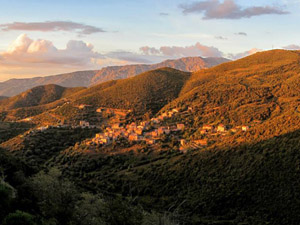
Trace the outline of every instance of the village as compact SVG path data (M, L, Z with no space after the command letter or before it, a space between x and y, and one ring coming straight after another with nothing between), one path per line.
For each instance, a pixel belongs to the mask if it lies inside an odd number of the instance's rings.
M207 147L210 143L210 137L221 135L225 136L240 131L247 132L250 127L246 125L236 127L229 129L229 126L222 124L216 126L208 124L201 127L200 132L202 137L201 139L189 140L183 138L182 135L187 127L184 123L174 123L171 125L167 125L163 122L180 114L185 114L193 110L190 106L186 111L182 111L179 109L175 108L161 114L147 121L142 121L138 123L134 122L129 124L115 123L106 126L103 132L98 134L92 139L85 142L89 146L105 146L118 141L123 138L130 142L144 142L149 145L154 145L165 136L169 136L171 135L177 139L180 144L179 149L184 152L190 149L197 149ZM90 126L88 122L84 121L80 121L80 126L85 127ZM109 109L97 109L98 112L103 112Z
M213 143L216 137L223 136L227 136L235 133L239 131L247 132L251 126L247 125L232 127L222 124L214 125L216 124L205 124L197 130L200 135L196 138L184 138L184 133L189 126L190 125L178 122L166 123L169 120L175 121L177 120L171 120L178 116L187 115L194 110L191 106L184 110L174 108L162 113L156 117L138 122L128 122L126 118L133 111L129 110L125 110L100 107L95 110L98 116L105 117L109 117L109 122L105 122L104 125L91 125L89 121L83 120L78 121L78 125L72 125L62 122L56 125L41 126L28 132L28 134L32 134L36 132L43 132L50 128L65 128L74 129L78 128L87 129L98 129L103 131L96 134L94 138L85 141L86 146L106 146L124 139L131 143L136 142L143 142L149 145L154 145L160 141L164 137L175 137L179 146L180 151L185 152L188 150L193 150L206 147ZM92 106L86 105L79 105L78 108L82 110L88 109ZM32 119L28 118L25 120L29 121ZM253 121L256 123L260 123L260 121Z

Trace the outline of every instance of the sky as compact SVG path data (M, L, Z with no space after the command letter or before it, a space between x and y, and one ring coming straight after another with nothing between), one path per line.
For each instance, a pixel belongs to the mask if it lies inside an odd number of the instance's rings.
M95 70L106 66L145 63L156 63L164 60L191 56L212 57L223 57L235 60L260 51L274 49L300 49L300 31L298 27L300 16L300 0L254 0L250 1L242 0L110 0L50 0L0 0L1 7L0 28L0 81L16 78L24 78L51 75L81 70Z

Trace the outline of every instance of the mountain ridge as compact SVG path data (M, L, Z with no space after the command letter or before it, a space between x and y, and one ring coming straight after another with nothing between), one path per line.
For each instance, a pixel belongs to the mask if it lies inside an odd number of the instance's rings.
M21 79L12 79L0 83L0 96L6 96L11 97L23 92L34 87L44 85L50 84L54 84L66 87L77 87L82 86L87 87L97 85L97 84L112 80L128 78L150 70L157 69L161 67L169 67L180 70L188 72L193 72L198 70L207 68L212 67L224 62L228 62L230 60L223 58L212 58L192 57L183 58L172 60L167 60L157 64L142 64L119 66L113 66L105 67L99 70L76 71L76 72L62 74L42 77L27 78Z

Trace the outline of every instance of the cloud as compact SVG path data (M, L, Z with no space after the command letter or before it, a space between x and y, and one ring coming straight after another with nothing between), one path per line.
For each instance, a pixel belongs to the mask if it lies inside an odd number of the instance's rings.
M72 40L68 42L65 49L57 49L53 44L53 43L47 40L33 40L29 38L26 34L22 34L13 42L11 44L5 52L0 53L0 66L12 67L17 66L37 68L39 67L44 68L56 66L59 67L77 68L88 67L93 67L95 59L103 58L103 56L93 50L93 46L89 44L82 41L78 41Z
M169 13L162 12L158 14L161 16L169 16Z
M290 13L284 10L280 7L274 6L256 6L243 8L240 5L236 4L234 0L224 0L222 3L218 0L206 0L204 1L199 1L189 4L183 4L179 5L179 6L184 14L189 14L193 13L204 14L203 19L234 19L249 18L255 16L266 15L270 14L274 14L281 15Z
M222 36L215 36L215 39L222 40L227 40L227 38Z
M213 57L221 57L224 55L223 54L220 50L215 47L211 46L207 46L203 45L198 42L194 45L184 47L176 46L163 46L158 49L153 47L145 46L141 47L140 50L143 54L148 55L159 55L169 57L187 57L192 56Z
M235 35L245 36L249 35L247 33L243 32L237 32L239 33L235 33Z
M300 50L300 46L298 45L297 45L291 44L293 45L289 45L281 48L288 50Z
M81 23L77 23L69 21L48 21L44 22L32 22L28 23L22 22L17 22L4 24L0 24L0 29L3 31L10 31L14 30L23 31L35 31L46 32L61 31L76 32L81 35L87 35L95 33L104 32L106 32L101 28L99 28L94 26L86 25Z
M253 48L251 50L240 53L234 54L228 54L227 57L234 60L246 57L247 56L254 54L258 52L263 51L261 49Z

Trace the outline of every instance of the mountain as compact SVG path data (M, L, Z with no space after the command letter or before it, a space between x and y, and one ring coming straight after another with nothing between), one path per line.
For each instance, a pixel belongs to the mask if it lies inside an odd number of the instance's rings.
M44 85L50 84L54 84L66 87L76 87L89 86L90 82L93 77L97 72L98 71L79 71L81 72L76 72L58 75L53 76L39 77L23 79L13 79L3 82L0 83L0 95L9 96L14 96L34 87Z
M150 65L133 65L123 66L107 67L102 69L92 78L91 85L95 85L95 84L111 80L119 79L123 79L129 77L135 76L136 75L147 71L165 67L169 67L175 69L187 72L194 72L203 69L209 68L221 64L230 60L223 58L213 58L191 57L186 57L188 58L183 58L175 60L167 60L161 63Z
M0 100L0 109L3 110L8 110L20 108L38 106L50 103L69 96L77 91L82 90L82 88L68 88L62 87L58 85L51 84L49 85L39 86L28 90L20 94L13 97L7 98Z
M148 65L138 65L116 66L106 67L100 70L92 71L82 71L58 75L53 76L39 77L24 79L13 79L0 83L0 95L9 96L13 96L32 88L38 86L50 84L54 84L66 87L73 87L84 86L86 87L111 80L128 78L147 71L163 67L169 67L180 70L185 71L198 71L199 69L208 68L219 64L225 62L230 61L224 58L211 58L191 57L174 60L168 60L158 64Z

